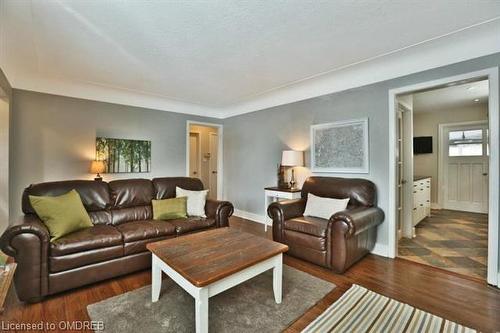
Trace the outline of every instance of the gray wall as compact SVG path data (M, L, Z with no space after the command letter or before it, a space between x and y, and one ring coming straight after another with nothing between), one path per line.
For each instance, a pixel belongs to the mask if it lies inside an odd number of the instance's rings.
M9 138L10 134L9 130L10 126L10 118L11 96L12 92L11 87L6 77L0 68L0 234L7 227L9 219Z
M186 120L193 120L220 123L220 120L100 102L32 92L14 89L13 96L11 160L12 164L11 172L10 207L11 219L21 215L20 200L23 189L29 184L47 181L74 179L93 179L94 175L88 171L91 160L95 158L95 136L105 136L119 138L152 140L152 164L150 173L103 175L104 181L120 178L151 178L159 176L185 176L186 138Z
M225 195L234 203L235 208L263 216L265 210L263 188L276 183L275 169L280 160L281 151L287 148L309 150L309 125L335 121L367 117L369 118L370 155L370 174L325 174L332 176L368 178L376 184L378 189L378 204L386 213L388 209L389 179L389 155L388 151L389 141L388 126L389 122L388 91L391 89L483 69L500 65L500 53L490 56L484 57L411 75L350 90L272 108L226 119L224 123L224 175ZM379 228L378 246L388 245L388 234L387 223L383 223ZM307 150L306 162L309 167L309 154Z

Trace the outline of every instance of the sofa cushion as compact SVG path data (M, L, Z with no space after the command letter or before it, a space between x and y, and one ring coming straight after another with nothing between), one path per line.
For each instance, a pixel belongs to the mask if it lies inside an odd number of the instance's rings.
M163 199L172 198L176 197L176 188L177 186L187 190L195 191L199 191L204 189L203 184L200 179L196 178L184 177L163 177L161 178L154 178L152 181L155 191L156 195L156 199Z
M35 212L29 200L29 195L40 196L56 196L64 194L74 189L78 192L80 196L85 209L89 212L104 210L109 207L110 201L108 183L88 180L73 180L69 181L49 182L31 185L24 190L22 200L22 209L25 214L34 214Z
M284 228L286 229L295 231L312 235L319 237L326 237L326 230L328 226L328 220L321 218L314 217L308 216L302 216L284 221Z
M170 220L165 223L169 223L175 226L175 230L178 235L196 231L210 228L215 226L215 219L211 218L188 217L187 219L182 219Z
M291 230L284 230L284 238L286 244L293 244L293 247L297 245L306 248L308 248L320 251L326 251L326 241L327 241L325 237L320 237L304 233Z
M133 242L146 239L151 239L160 237L164 236L175 235L175 226L166 221L144 220L142 221L134 221L121 224L116 227L118 231L122 234L124 243Z
M125 243L123 248L125 256L138 253L144 252L148 252L147 248L146 247L147 244L164 240L175 237L175 235L171 235L169 236L165 236L157 238L145 239L137 241Z
M139 206L126 208L116 209L111 210L111 214L112 216L111 220L113 225L118 225L122 223L133 221L151 220L153 217L152 208L149 204L148 206Z
M121 244L114 246L96 249L73 253L61 256L49 257L49 264L50 272L53 273L59 272L96 263L122 257L124 253L124 249Z
M78 252L103 248L123 244L122 239L122 235L115 227L108 225L95 225L94 227L81 230L65 236L55 241L50 244L50 256L60 256Z
M154 188L152 182L146 179L125 179L123 180L117 180L109 182L109 186L111 197L112 208L126 208L140 206L147 206L151 205L151 201L154 197Z

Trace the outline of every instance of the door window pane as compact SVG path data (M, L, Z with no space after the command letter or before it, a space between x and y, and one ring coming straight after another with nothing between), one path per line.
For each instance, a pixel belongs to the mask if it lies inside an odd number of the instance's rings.
M483 133L482 129L470 129L472 130L454 131L449 131L449 157L464 156L483 156Z
M461 144L449 145L449 156L451 157L462 156L482 156L482 144L480 143L475 143L473 144Z

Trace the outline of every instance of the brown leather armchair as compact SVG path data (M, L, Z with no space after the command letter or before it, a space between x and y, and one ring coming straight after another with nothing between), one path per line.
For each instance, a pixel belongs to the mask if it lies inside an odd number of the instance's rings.
M207 200L205 207L206 218L192 217L180 220L159 221L153 220L151 203L152 199L162 199L175 197L175 186L190 190L203 190L203 184L199 179L183 177L168 177L151 179L131 179L117 180L109 182L80 180L42 183L28 186L23 193L22 208L25 215L16 223L10 225L0 238L0 248L7 254L13 257L18 264L14 279L17 295L21 301L36 302L48 295L150 267L151 263L151 254L146 248L146 243L167 239L214 228L227 227L233 211L233 205L226 201ZM94 226L89 228L71 233L51 243L47 227L38 218L29 201L28 196L33 195L53 196L65 193L73 189L78 192Z
M303 185L300 199L272 203L268 208L268 214L273 220L273 240L289 245L288 254L333 270L338 273L342 273L372 250L376 242L377 226L384 220L384 212L376 206L376 188L372 182L364 179L353 179L329 177L309 177ZM308 193L323 197L335 198L339 199L350 198L347 209L332 215L329 219L307 216L303 216L306 206Z

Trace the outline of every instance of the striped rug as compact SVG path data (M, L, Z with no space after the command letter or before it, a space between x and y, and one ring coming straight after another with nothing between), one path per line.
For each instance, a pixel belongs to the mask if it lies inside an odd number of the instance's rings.
M325 332L378 332L382 333L393 332L419 332L469 333L477 331L428 313L374 292L355 284L351 288L315 320L302 331L302 333Z

